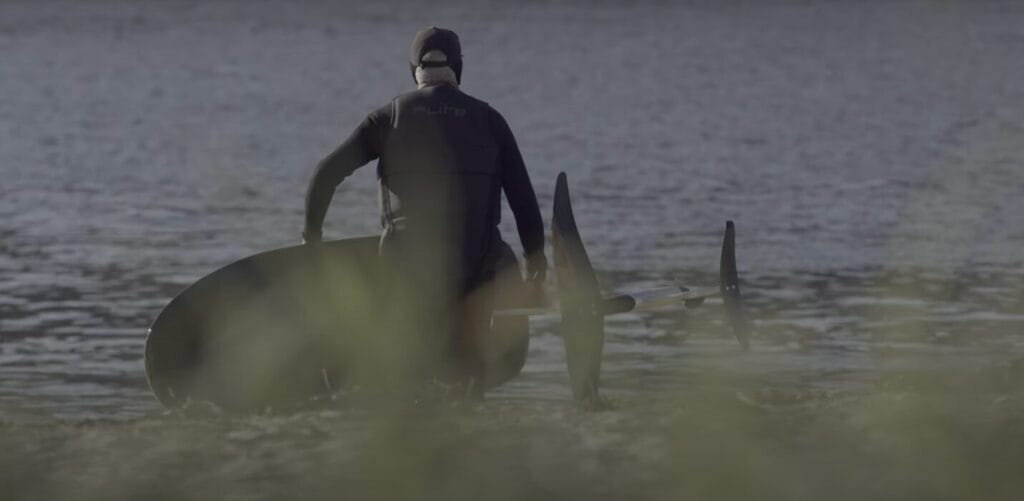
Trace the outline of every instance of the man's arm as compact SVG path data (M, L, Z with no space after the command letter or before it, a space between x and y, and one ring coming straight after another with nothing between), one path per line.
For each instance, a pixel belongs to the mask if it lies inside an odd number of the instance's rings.
M378 157L380 144L378 128L381 118L377 112L366 118L344 142L317 165L307 191L305 221L303 236L304 242L316 242L321 240L323 222L335 190L342 180L349 176L357 169Z
M502 186L515 218L518 232L527 262L527 275L530 280L541 282L546 278L547 261L544 252L544 226L535 193L520 152L514 137L507 123L501 115L495 111L495 132L499 143L502 168Z

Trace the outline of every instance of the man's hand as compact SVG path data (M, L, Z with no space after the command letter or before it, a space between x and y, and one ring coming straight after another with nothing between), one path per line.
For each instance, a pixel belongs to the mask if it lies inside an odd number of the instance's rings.
M321 230L304 229L302 233L302 241L304 245L309 245L319 243L322 241L322 235Z
M544 285L545 284L547 269L547 260L542 252L526 257L526 287L529 304L538 305L543 305L548 303L547 296Z
M537 253L526 257L526 278L527 282L537 284L543 284L546 279L547 268L548 264L545 255L541 252Z

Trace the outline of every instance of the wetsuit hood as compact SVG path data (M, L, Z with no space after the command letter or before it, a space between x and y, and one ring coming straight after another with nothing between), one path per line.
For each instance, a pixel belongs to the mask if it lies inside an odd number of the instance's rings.
M415 69L420 66L427 67L442 65L451 67L454 72L457 80L461 85L462 63L462 56L460 40L457 34L450 30L434 27L429 27L417 33L412 44L410 59L410 69L415 82ZM444 62L432 63L422 61L423 56L432 50L441 50L448 59Z

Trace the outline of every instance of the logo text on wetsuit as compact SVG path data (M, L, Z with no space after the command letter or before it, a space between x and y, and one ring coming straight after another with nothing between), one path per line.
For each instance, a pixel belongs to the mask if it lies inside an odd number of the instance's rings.
M446 103L440 103L442 104L432 106L422 105L418 105L413 108L414 112L427 114L428 115L434 115L453 116L459 118L466 116L467 111L466 109L453 106Z

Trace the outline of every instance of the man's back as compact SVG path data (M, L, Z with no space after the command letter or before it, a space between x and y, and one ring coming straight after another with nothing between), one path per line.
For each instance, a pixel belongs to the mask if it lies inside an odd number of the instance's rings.
M500 240L496 226L500 217L501 163L501 146L494 130L495 112L485 103L475 99L449 85L437 85L415 90L395 98L391 107L390 127L383 133L378 171L381 193L381 212L386 233L383 244L387 245L389 235L406 232L415 237L418 246L435 245L437 250L448 249L463 270L458 274L467 279L493 265L495 247Z
M307 200L307 231L317 235L336 185L360 166L377 159L384 247L390 245L399 237L422 251L437 250L460 263L453 271L465 289L493 272L497 247L501 240L497 227L501 217L500 203L503 190L515 217L518 231L528 263L543 272L543 225L532 186L516 142L504 118L487 104L464 93L453 85L440 84L427 86L399 96L369 115L340 147L322 161L312 181Z

